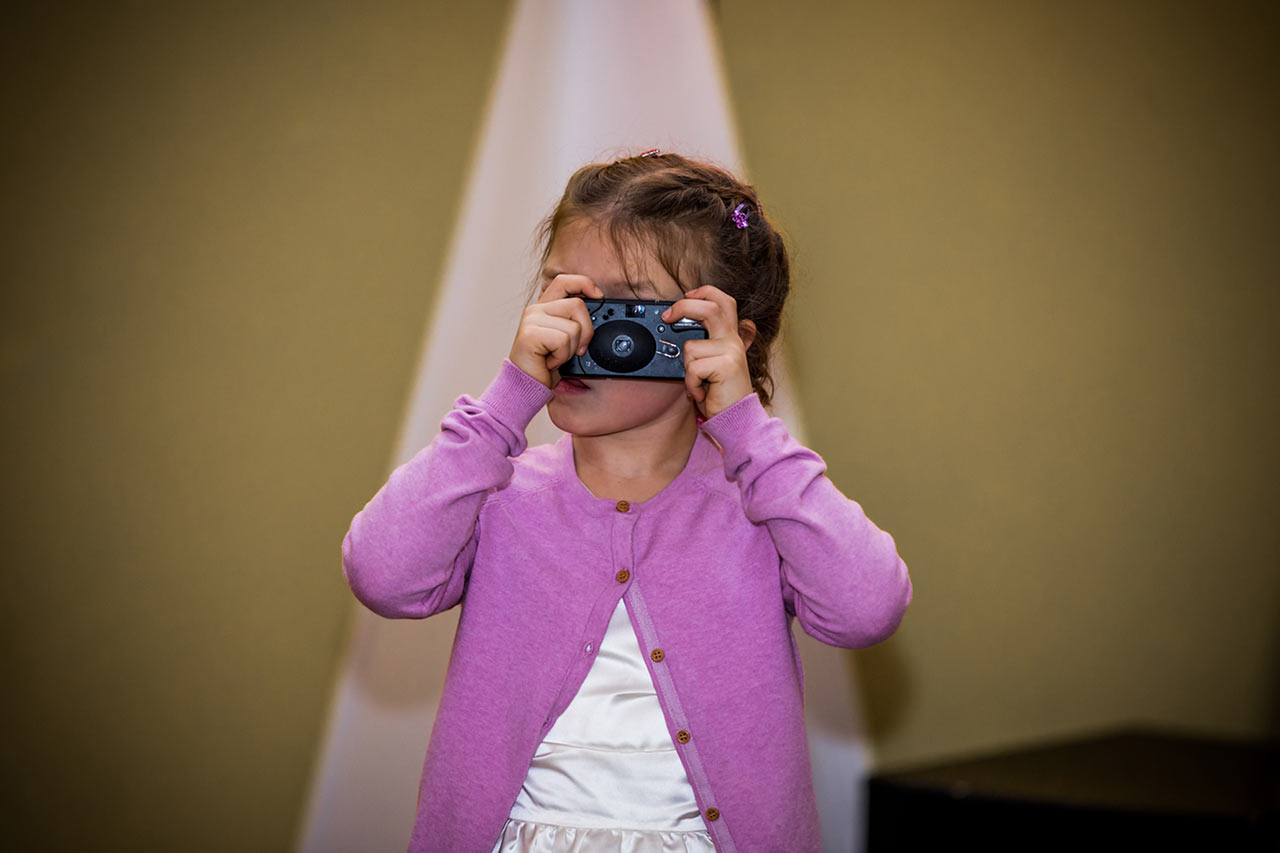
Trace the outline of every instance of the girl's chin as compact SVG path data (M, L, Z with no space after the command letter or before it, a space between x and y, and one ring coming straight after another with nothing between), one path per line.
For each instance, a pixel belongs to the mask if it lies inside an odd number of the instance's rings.
M545 408L549 417L556 429L579 436L598 436L619 433L645 427L671 418L673 405L679 405L682 413L691 416L697 411L695 405L683 397L683 386L679 386L680 402L639 400L629 399L625 394L620 398L612 394L609 388L587 386L567 393L557 393Z
M562 396L558 396L548 404L546 411L553 425L562 432L578 435L594 434L597 418L584 417L585 413L576 410L577 407L567 404Z

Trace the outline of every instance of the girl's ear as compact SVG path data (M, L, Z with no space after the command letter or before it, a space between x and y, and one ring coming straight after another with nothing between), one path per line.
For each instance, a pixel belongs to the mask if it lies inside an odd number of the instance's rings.
M744 348L749 350L756 336L757 331L755 323L748 319L740 320L738 332L744 344Z

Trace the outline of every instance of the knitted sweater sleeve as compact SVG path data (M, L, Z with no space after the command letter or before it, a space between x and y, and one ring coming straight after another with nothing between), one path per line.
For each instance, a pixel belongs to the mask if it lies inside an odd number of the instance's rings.
M845 497L825 475L826 465L818 455L795 441L781 420L769 416L754 393L703 423L702 427L722 448L726 474L738 484L747 518L754 523L766 525L779 554L782 588L788 609L794 613L807 633L828 644L849 648L864 648L886 639L896 630L911 600L912 588L908 573L891 536L874 525L856 502Z
M421 618L449 609L461 600L478 541L477 519L488 494L509 482L514 470L512 460L526 449L525 427L552 396L551 391L506 359L496 377L480 398L459 397L434 440L394 472L368 504L354 517L342 545L342 571L355 596L371 610L385 617Z

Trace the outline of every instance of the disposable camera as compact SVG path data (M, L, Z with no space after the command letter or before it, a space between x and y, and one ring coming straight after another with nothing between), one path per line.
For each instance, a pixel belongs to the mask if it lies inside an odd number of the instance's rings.
M558 368L560 376L649 378L679 380L684 378L683 348L686 341L708 338L708 333L701 323L685 318L672 323L665 323L660 316L674 302L641 300L584 300L591 316L594 331L585 355L575 356Z

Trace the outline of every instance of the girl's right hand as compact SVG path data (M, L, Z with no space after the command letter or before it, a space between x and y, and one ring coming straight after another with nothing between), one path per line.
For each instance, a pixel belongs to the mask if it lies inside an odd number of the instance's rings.
M512 362L527 374L552 389L558 381L558 374L552 372L575 356L584 354L594 331L591 319L581 296L603 300L604 294L590 278L581 275L560 274L545 285L538 301L524 310L509 357Z

